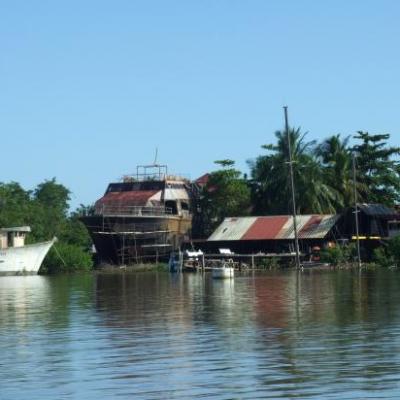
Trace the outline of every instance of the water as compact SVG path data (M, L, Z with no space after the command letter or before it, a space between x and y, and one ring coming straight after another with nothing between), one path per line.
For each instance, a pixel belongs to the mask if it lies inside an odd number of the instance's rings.
M316 271L298 274L294 271L235 277L234 281L215 281L209 276L190 274L175 276L164 273L150 273L47 277L0 277L0 399L186 399L197 398L234 399L299 398L303 399L400 398L400 272L385 270L360 274L356 271Z

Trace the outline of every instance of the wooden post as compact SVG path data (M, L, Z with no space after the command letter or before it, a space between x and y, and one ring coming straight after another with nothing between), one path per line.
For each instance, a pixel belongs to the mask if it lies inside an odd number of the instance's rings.
M125 235L126 234L122 233L122 266L126 265L125 264Z
M251 257L252 265L252 269L256 268L255 267L255 264L254 255L253 253Z
M183 252L181 252L180 248L179 251L179 272L181 273L183 270Z

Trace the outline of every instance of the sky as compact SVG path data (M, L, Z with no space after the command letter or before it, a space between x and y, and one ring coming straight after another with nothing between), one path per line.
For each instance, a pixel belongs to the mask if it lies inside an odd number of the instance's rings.
M108 183L136 170L136 165L152 163L158 148L158 162L168 165L169 171L184 174L193 179L216 168L214 160L230 158L243 173L248 171L247 161L263 154L262 144L274 143L274 131L284 128L283 105L289 106L289 124L308 132L307 138L321 140L333 134L351 135L360 129L375 133L391 133L391 145L400 145L398 131L400 54L398 50L400 35L400 2L383 0L326 1L288 0L284 1L250 0L186 0L40 1L0 0L0 182L17 181L26 189L33 189L37 184L53 177L71 190L71 207L92 203L102 195Z

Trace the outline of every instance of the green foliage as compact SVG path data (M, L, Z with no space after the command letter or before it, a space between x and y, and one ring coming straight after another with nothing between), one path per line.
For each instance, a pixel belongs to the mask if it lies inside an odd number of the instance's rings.
M313 141L309 142L305 140L306 134L301 133L299 129L291 129L289 133L291 145L295 186L297 213L331 213L340 212L345 208L350 206L354 203L353 190L354 186L351 157L354 152L357 156L357 171L356 188L360 202L379 203L391 206L400 202L400 165L396 157L400 154L400 148L387 146L388 135L371 135L366 132L359 131L354 137L358 142L353 147L349 147L349 137L342 139L339 134L331 136L318 145ZM290 204L291 194L289 169L288 164L288 141L286 132L279 131L275 133L277 143L261 146L268 151L266 155L259 156L253 161L249 161L252 179L251 183L253 208L255 214L286 214L291 212Z
M62 243L56 243L46 257L40 270L40 273L44 273L51 274L91 270L93 266L93 261L90 254L79 246L74 244Z
M321 261L327 263L334 265L337 265L343 262L343 252L340 246L335 246L337 247L329 248L321 250Z
M372 258L373 262L379 266L384 267L388 267L392 265L394 265L393 264L392 260L387 251L384 247L379 247L375 249L374 249Z
M79 218L85 216L93 215L95 210L95 209L94 205L86 205L80 204L76 210L71 213L71 216L74 217Z
M35 232L35 236L41 240L55 236L60 235L65 228L65 224L67 219L68 204L70 197L70 191L62 185L56 182L55 177L51 180L40 183L34 191L33 190L32 202L35 207L35 224L33 227L33 232Z
M199 222L201 226L200 230L203 237L210 235L217 225L220 224L225 217L230 217L248 215L250 208L250 190L245 180L242 176L241 172L231 167L235 163L231 160L215 161L224 168L211 173L207 184L203 191L200 201L200 211L201 217Z
M397 236L392 238L388 241L387 252L397 266L400 266L400 236Z
M288 162L289 154L288 138L286 132L278 131L275 134L278 143L261 146L269 152L253 161L249 161L252 179L252 194L255 214L287 214L290 210L291 193ZM296 187L296 199L297 213L321 213L334 211L334 207L337 202L338 193L325 182L322 168L314 153L315 141L305 142L306 133L301 133L300 129L291 129L289 133L293 166L294 179Z
M57 236L61 242L79 246L85 249L90 249L92 242L89 235L87 230L83 223L79 220L77 216L73 214L68 218L64 222L60 228L59 233Z
M51 180L40 183L34 191L33 194L34 199L40 203L44 206L53 209L58 210L61 215L66 215L68 208L68 203L70 199L70 192L67 188L62 185L57 183L55 177Z
M398 267L400 266L400 236L397 236L390 239L387 243L387 247L380 247L374 250L373 258L374 262L380 266L385 267L389 267L394 265Z
M334 207L336 211L340 211L345 208L353 205L353 192L354 184L352 172L352 166L351 151L348 144L350 138L349 136L342 140L339 133L328 138L316 147L315 152L316 156L319 158L323 172L324 181L331 189L337 193L334 200Z
M4 227L7 226L19 226L26 225L30 215L32 215L34 206L31 202L30 192L26 191L16 182L9 183L0 183L0 226Z
M225 159L221 160L218 160L214 161L214 163L221 166L222 167L231 167L236 163L233 160L229 159Z
M322 249L320 253L321 262L328 263L335 266L348 263L353 261L356 253L356 249L354 243L349 244L341 246L337 245L335 247L327 248Z
M277 258L271 257L269 258L265 257L260 260L259 263L258 267L262 268L263 269L273 270L274 269L278 269L280 266Z
M400 147L391 147L386 144L390 136L389 134L382 134L372 135L367 132L359 131L354 138L362 142L354 146L353 150L357 155L357 178L363 185L360 194L360 200L371 203L380 203L392 206L400 201L400 163L395 159L400 153Z
M65 259L73 262L69 267L63 267L60 258L54 254L55 250L51 250L44 262L44 267L42 271L47 271L53 273L57 271L75 270L79 267L84 270L91 266L89 262L91 242L88 232L78 218L82 210L91 210L82 206L75 212L70 215L67 214L69 205L70 191L54 179L39 184L33 191L26 191L17 183L0 183L0 226L7 227L29 225L33 231L27 236L27 243L33 243L48 240L55 236L60 240L57 245L64 251L71 251L71 256L66 255Z

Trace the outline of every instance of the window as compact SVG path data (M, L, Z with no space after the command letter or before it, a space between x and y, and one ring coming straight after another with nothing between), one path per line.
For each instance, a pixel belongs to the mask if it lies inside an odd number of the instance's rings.
M165 202L165 206L168 212L169 210L173 215L177 215L178 214L177 205L176 201L172 201L170 200Z

